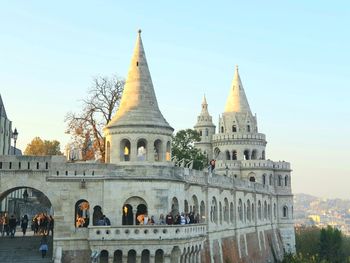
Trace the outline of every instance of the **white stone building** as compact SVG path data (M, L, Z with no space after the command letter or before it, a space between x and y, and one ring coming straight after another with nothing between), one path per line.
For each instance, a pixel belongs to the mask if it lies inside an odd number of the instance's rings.
M219 121L219 134L216 133L204 99L201 113L195 128L201 133L202 141L197 144L210 158L216 158L216 168L213 173L175 166L171 159L171 137L173 130L159 110L139 31L120 106L115 116L104 129L106 140L106 164L68 162L62 157L0 156L0 199L18 188L35 189L45 194L51 202L55 219L54 250L63 251L62 262L90 262L90 256L99 258L100 262L275 262L283 257L284 251L295 251L293 220L293 197L291 191L290 163L265 160L265 135L258 133L256 119L251 113L237 70L234 79L225 111ZM192 213L197 216L197 223L183 225L158 224L160 215L175 214L179 212ZM146 214L155 216L156 224L152 225L138 224ZM101 226L96 224L103 213L110 219L111 225ZM59 262L59 252L54 258Z

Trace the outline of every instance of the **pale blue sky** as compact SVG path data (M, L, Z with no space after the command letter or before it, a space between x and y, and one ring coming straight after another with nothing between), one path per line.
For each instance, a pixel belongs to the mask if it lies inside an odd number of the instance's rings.
M206 94L210 112L216 125L218 117L223 111L233 75L234 65L239 64L241 78L252 110L257 113L260 132L267 134L267 157L274 160L287 160L293 164L293 191L328 197L350 197L350 166L349 161L350 109L349 105L350 69L350 3L344 1L310 1L192 1L176 1L172 4L159 1L84 1L0 1L0 89L9 117L19 132L18 144L23 150L34 136L61 141L63 147L70 139L64 134L65 126L63 120L67 111L79 111L79 99L84 98L94 76L116 74L124 78L127 72L135 42L137 29L141 27L144 45L160 108L168 122L177 130L193 126L199 113L202 96Z

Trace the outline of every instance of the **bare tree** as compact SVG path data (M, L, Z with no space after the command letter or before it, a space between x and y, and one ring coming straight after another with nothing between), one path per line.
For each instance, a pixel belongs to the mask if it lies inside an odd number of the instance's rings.
M105 152L104 138L102 130L104 126L106 126L111 119L118 107L124 87L125 81L114 76L112 77L97 77L93 79L93 84L88 93L88 97L83 100L83 104L82 111L78 113L69 112L66 116L65 121L67 124L67 133L71 135L74 143L79 147L82 152L83 160L93 159L95 155L99 155L101 162L104 162Z

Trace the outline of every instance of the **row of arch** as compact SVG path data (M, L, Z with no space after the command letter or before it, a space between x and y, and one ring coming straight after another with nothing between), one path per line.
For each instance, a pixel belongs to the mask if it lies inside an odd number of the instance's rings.
M283 177L282 175L278 175L277 178L277 186L284 186L286 187L290 185L289 178L288 174ZM264 174L262 176L262 183L263 185L267 185L267 176L268 175ZM273 185L273 178L272 174L270 174L268 179L268 183L269 185Z
M113 262L116 263L126 262L131 263L141 262L142 263L149 263L153 262L158 263L162 263L166 261L165 259L166 255L162 249L157 249L152 255L149 249L143 249L139 254L135 249L130 249L127 253L123 254L123 251L118 249L114 251L113 256ZM193 245L189 247L185 247L182 251L178 246L174 246L170 254L170 262L179 262L183 263L188 262L200 262L200 252L202 248L201 244ZM103 250L100 252L99 263L108 263L109 258L109 254L108 250Z
M239 160L241 155L243 160L265 160L265 151L263 150L260 155L259 150L255 149L251 150L249 149L245 149L243 152L243 153L236 150L227 150L223 153L221 153L221 151L217 146L214 150L214 159L223 160Z
M234 124L231 127L230 133L231 132L233 132L233 133L241 131L246 132L253 132L251 131L257 132L257 127L254 128L256 129L252 129L251 125L249 124L247 124L243 129L242 127L240 128L236 126L238 125ZM220 133L230 132L228 131L225 131L225 127L223 126L222 125L220 129Z
M165 150L164 149L163 141L157 138L153 143L149 143L147 139L143 138L138 139L135 145L132 145L129 139L124 138L120 141L120 145L119 154L120 161L129 161L133 160L140 161L153 161L157 162L160 161L171 161L171 145L170 141L166 141ZM106 143L106 163L110 163L111 153L110 155L111 149L111 145L108 140ZM132 155L133 151L132 150L135 146L136 152L135 156Z

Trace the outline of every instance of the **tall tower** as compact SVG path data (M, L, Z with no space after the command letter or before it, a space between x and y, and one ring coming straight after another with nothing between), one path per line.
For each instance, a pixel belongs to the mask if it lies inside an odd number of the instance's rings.
M239 75L238 66L236 66L234 76L226 104L224 113L219 118L218 134L213 137L214 158L222 161L237 160L248 160L265 159L265 150L266 142L264 134L258 133L258 129L256 117L252 113Z
M204 153L202 154L206 155L208 160L210 160L213 158L212 147L212 142L211 144L212 137L215 133L215 126L212 121L212 115L211 117L208 111L208 106L205 95L203 98L202 105L201 113L200 114L197 118L197 122L194 128L200 135L201 141L194 144L199 149Z
M106 140L106 163L121 163L125 164L138 162L147 163L168 163L171 159L171 136L174 130L165 119L159 109L152 81L145 54L141 37L141 30L139 30L134 51L119 108L114 116L104 129Z

